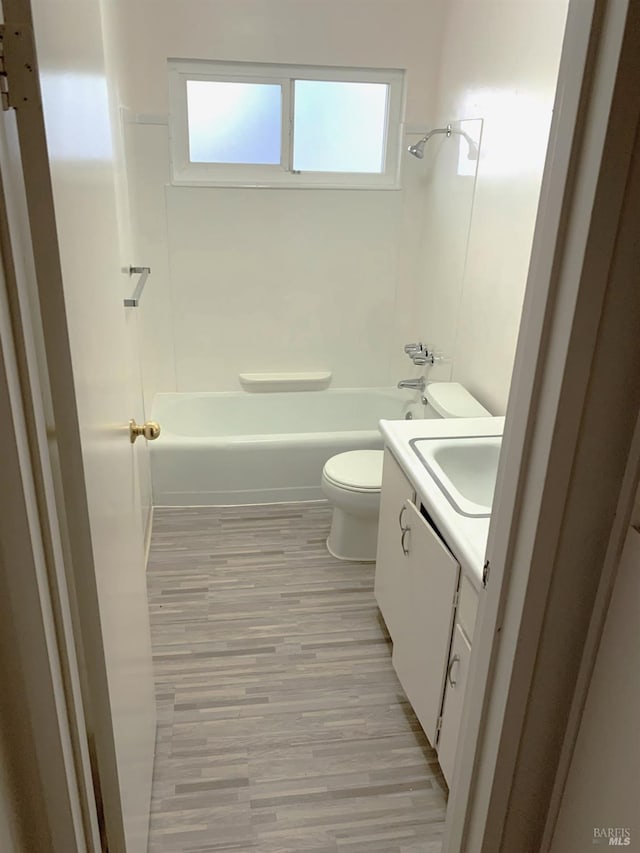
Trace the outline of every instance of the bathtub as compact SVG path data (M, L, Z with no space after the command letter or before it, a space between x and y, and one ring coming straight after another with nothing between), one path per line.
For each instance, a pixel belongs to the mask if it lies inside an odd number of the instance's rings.
M154 505L173 506L251 504L321 499L320 485L323 464L334 454L354 449L374 449L383 447L377 423L381 419L428 416L415 393L388 388L256 393L241 392L197 393L165 393L156 395L152 409L152 418L160 423L162 431L159 439L150 444Z

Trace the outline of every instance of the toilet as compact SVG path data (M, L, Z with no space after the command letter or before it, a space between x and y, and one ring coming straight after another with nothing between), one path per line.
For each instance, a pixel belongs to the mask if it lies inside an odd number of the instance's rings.
M327 541L327 549L336 559L363 562L374 561L376 557L378 520L384 451L380 450L356 450L335 455L326 462L322 473L321 486L323 492L333 507L332 525ZM462 418L491 417L490 413L458 382L435 382L427 385L423 396L438 418Z

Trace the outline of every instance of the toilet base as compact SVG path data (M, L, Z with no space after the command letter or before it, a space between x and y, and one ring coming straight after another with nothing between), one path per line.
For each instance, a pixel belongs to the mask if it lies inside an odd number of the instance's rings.
M357 516L347 513L338 507L334 507L331 529L326 544L331 555L339 560L361 562L373 562L376 558L378 523L378 518L377 514L367 517Z

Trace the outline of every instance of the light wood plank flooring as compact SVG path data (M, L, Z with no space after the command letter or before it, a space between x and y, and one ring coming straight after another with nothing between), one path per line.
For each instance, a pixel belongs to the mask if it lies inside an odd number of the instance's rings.
M343 563L332 558L324 548L331 517L328 506L320 503L254 507L156 509L148 573L159 722L150 832L151 853L439 853L447 792L434 755L403 694L391 664L391 648L373 597L374 564Z

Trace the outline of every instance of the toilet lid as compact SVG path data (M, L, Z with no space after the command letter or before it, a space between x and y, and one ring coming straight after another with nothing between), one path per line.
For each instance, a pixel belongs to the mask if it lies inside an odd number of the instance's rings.
M380 491L382 482L383 450L360 450L342 453L330 458L324 466L325 477L337 485L354 490L367 491Z

